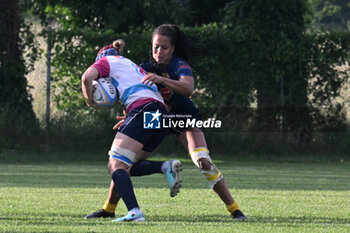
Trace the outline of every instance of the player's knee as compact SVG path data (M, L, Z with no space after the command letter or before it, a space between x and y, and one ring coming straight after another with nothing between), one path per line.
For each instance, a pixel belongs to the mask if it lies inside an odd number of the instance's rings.
M135 162L136 162L136 153L128 149L123 148L118 146L115 146L111 148L111 149L108 153L111 159L112 158L118 160L130 166L131 165Z
M208 149L204 147L199 147L201 148L196 148L192 151L190 153L192 160L196 166L200 168L200 172L204 175L208 181L209 187L212 188L214 187L216 183L223 179L223 176L216 166L213 164L211 158L210 158Z
M201 173L204 174L208 182L209 187L212 189L213 189L216 184L217 183L224 178L220 171L219 172L218 168L213 164L212 163L210 169L207 170L201 169Z
M204 158L201 158L199 161L199 165L200 169L209 170L210 170L212 164L210 163L208 159Z
M107 167L107 169L110 175L112 172L112 166L110 162L108 162Z
M199 147L194 149L189 153L189 154L194 164L199 168L201 168L201 164L200 163L201 159L203 161L204 159L210 163L211 163L211 159L210 158L208 149L204 147Z

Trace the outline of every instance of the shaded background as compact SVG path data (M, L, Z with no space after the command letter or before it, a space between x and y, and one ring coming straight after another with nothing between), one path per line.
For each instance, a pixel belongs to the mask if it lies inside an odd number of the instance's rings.
M85 69L92 64L99 48L120 37L126 41L126 56L139 64L148 57L152 30L162 23L176 23L199 44L209 46L207 51L196 59L196 89L192 97L202 113L204 119L215 117L223 122L222 129L206 129L206 135L210 150L235 156L244 153L260 153L276 155L283 153L297 153L301 156L308 153L337 154L350 154L350 139L348 130L349 112L349 87L350 7L346 0L312 0L306 1L296 0L285 2L273 0L200 1L196 0L102 1L92 0L88 1L0 0L3 9L0 15L0 106L0 149L7 150L29 148L36 150L91 150L108 148L115 132L111 129L115 122L114 116L121 113L121 106L108 110L93 110L86 107L80 88L80 78ZM159 151L168 153L183 151L173 137L168 137Z

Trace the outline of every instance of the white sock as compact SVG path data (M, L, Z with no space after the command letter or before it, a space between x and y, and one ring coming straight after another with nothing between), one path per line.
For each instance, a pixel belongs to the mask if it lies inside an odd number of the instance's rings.
M169 161L165 161L165 163L164 161L161 168L161 172L164 174L165 174L169 166Z

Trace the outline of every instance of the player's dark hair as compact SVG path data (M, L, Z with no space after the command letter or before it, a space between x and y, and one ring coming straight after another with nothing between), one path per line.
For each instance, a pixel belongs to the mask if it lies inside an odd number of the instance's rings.
M194 64L194 60L198 57L203 53L204 48L193 42L177 25L171 24L162 24L155 29L152 36L152 42L155 35L160 35L165 36L169 38L172 45L175 47L173 56L174 55L183 59L190 64L190 66L198 71L198 67ZM162 69L163 64L158 64L154 59L152 53L152 48L150 51L149 59L151 66L151 70L157 70Z
M169 38L171 43L175 48L174 53L174 55L182 58L187 61L189 61L192 53L195 53L197 49L194 44L191 40L177 25L169 24L162 24L155 29L152 36L152 42L155 35L160 35L165 36Z

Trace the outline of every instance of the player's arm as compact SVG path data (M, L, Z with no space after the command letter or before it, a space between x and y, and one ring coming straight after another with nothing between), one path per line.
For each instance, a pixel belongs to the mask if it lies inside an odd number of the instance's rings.
M93 102L92 93L92 81L98 78L99 76L98 70L94 67L89 67L84 73L82 77L82 90L86 103L89 107L95 107L96 109L97 105Z
M143 78L142 82L146 85L152 85L155 83L161 84L172 89L173 91L178 93L179 94L187 97L191 95L194 89L194 81L193 77L189 76L182 76L178 79L180 80L175 80L163 77L153 73L149 73Z

